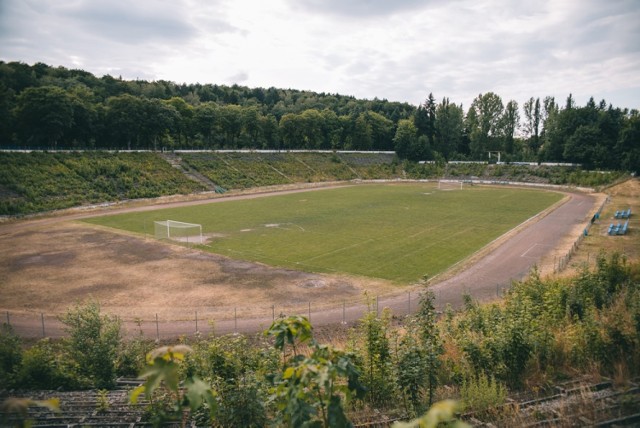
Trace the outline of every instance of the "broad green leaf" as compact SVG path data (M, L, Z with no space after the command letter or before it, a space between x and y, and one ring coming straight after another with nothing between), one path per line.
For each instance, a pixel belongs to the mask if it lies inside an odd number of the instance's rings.
M283 375L283 379L288 379L292 377L295 372L296 371L294 367L288 367L285 371Z
M146 392L146 388L145 385L140 385L133 390L130 395L130 400L129 400L131 404L137 404L138 399L140 395L141 394Z

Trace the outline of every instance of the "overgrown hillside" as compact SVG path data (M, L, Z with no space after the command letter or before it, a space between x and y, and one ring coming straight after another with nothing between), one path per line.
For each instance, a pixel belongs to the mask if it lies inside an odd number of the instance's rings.
M399 178L402 168L393 154L358 153L268 153L211 153L180 154L185 162L218 184L229 189L235 189L283 184L361 179L386 179Z
M151 198L166 195L194 193L205 188L190 180L154 153L129 153L125 154L101 152L67 153L14 153L0 152L0 215L20 215L90 204L140 198Z
M237 190L265 186L301 183L351 180L394 179L447 179L530 182L595 187L612 183L624 176L622 172L588 172L575 167L514 165L435 163L420 164L408 161L400 161L394 154L353 152L180 152L178 158L184 167L183 172L173 167L158 153L99 152L50 153L44 152L20 153L0 152L0 215L21 215L91 204L128 199L147 198L178 194L187 194L207 190L206 186L191 179L183 174L184 170L195 171L226 190Z

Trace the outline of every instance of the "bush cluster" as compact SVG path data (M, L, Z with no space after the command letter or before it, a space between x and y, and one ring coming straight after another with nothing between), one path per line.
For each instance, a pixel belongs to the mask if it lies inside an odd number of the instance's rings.
M207 406L195 409L192 417L204 420L214 415L221 426L262 426L273 419L285 424L316 423L330 427L329 419L348 420L349 414L365 410L398 411L407 416L419 416L438 398L462 398L470 410L488 415L505 401L507 390L545 388L549 383L582 373L614 376L622 371L632 377L640 374L640 269L617 254L599 255L595 269L584 268L577 276L564 279L541 279L535 270L526 281L515 283L502 301L480 306L467 296L465 308L457 313L449 309L438 321L431 292L423 292L418 311L397 326L386 309L379 314L373 303L347 339L337 346L322 345L314 340L311 325L303 316L277 319L266 335L254 338L236 335L187 339L181 341L191 349L173 375L213 392ZM139 337L127 342L121 340L119 319L102 314L96 301L73 307L61 318L68 328L69 338L56 342L44 339L25 349L6 324L0 335L0 381L8 388L67 389L112 387L116 376L132 376L145 370L145 355L156 345ZM149 406L149 420L165 420L172 416L161 396ZM159 376L158 367L146 371Z

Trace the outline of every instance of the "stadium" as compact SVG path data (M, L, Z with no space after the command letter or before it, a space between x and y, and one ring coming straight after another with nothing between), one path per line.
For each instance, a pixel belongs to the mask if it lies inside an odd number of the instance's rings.
M549 273L557 270L590 218L604 206L603 197L559 186L480 180L465 176L456 178L404 180L397 178L370 180L361 168L387 168L391 161L387 154L341 153L343 169L358 173L356 180L307 183L279 183L268 186L221 193L213 191L189 196L180 201L155 199L81 210L77 209L5 228L7 271L5 310L8 322L32 336L63 334L56 318L72 302L95 298L106 312L122 317L130 333L142 328L149 337L173 337L198 331L206 332L214 322L217 332L260 331L279 315L305 314L318 323L336 324L357 321L367 308L367 301L375 300L377 307L393 307L399 316L411 311L420 290L427 284L437 291L438 307L459 306L465 293L482 300L492 300L508 289L511 281L523 279L534 265ZM335 169L335 162L327 160L337 154L288 153L295 161L284 162L283 154L217 153L237 176L244 166L246 181L257 167L271 170L275 181L291 171L290 162L308 165L299 169L328 175L323 164ZM531 236L501 257L495 251L529 229ZM491 272L469 277L460 276L483 260ZM48 249L34 254L33 247ZM197 153L189 156L200 157L212 155Z
M61 398L62 417L47 410L29 409L29 417L41 423L54 421L104 426L126 421L140 427L150 416L148 401L132 403L128 390L142 382L136 378L145 349L178 342L191 345L198 358L222 364L270 363L263 332L296 320L313 323L314 336L330 344L318 347L353 347L366 356L368 336L395 347L394 364L402 364L414 320L425 314L425 289L433 296L433 309L428 309L455 338L445 336L439 361L449 364L481 364L501 379L473 381L490 393L499 392L495 407L506 400L504 385L515 389L523 376L541 377L545 370L532 368L500 350L521 349L528 360L541 358L527 349L548 331L535 328L537 307L532 300L541 293L552 311L575 313L549 322L556 326L557 343L542 344L567 360L552 366L561 373L593 369L567 355L591 355L593 346L579 334L581 304L571 290L591 286L602 270L613 278L625 273L623 261L638 259L637 232L639 181L609 176L610 187L594 189L544 182L540 176L572 166L457 164L442 166L426 164L413 171L395 166L386 155L289 153L273 155L243 153L197 154L194 158L224 158L213 171L195 161L181 170L167 161L167 154L77 154L8 154L35 178L58 173L56 182L36 181L19 196L11 193L5 208L61 207L24 218L5 218L0 225L0 251L4 323L3 343L12 343L13 331L34 347L25 351L19 381L40 390L54 384L73 391L25 391L33 399ZM599 420L635 421L634 415L617 404L635 400L633 392L621 394L612 381L582 377L517 395L498 417L506 427L555 416L548 408L561 406L563 420L577 414ZM77 346L77 358L85 358L85 348L105 349L104 336L115 321L124 337L115 362L103 360L111 390L76 391L82 384L59 376L82 376L58 362L62 346ZM178 176L199 183L200 191L149 198L128 198L64 208L77 200L67 185L88 171L98 171L97 187L100 191L135 182L137 195L149 184L170 182L182 185ZM348 411L355 426L387 425L408 418L394 407L373 412L364 401ZM99 343L88 344L75 333L94 327L98 318L102 324ZM479 345L462 357L454 339L467 343L472 334ZM467 393L463 382L460 393L468 403L487 396L487 392ZM597 315L614 332L619 319L615 300L616 315ZM104 196L85 183L83 201ZM617 365L612 373L625 383L625 366ZM74 330L68 328L76 315L87 322ZM449 382L435 392L437 397L448 397ZM461 416L465 420L487 417L477 411ZM588 288L586 302L603 294ZM306 179L292 179L295 170L302 171ZM495 362L484 358L498 349ZM610 260L600 255L603 250L614 254ZM132 173L146 180L126 180ZM613 397L613 401L598 401L600 396ZM103 358L87 352L89 360ZM268 178L264 186L250 186ZM216 184L226 177L225 187Z

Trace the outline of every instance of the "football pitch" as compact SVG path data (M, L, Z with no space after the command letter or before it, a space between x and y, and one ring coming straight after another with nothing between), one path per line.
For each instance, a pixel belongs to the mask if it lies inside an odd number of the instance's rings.
M84 220L89 223L125 230L154 237L154 221L171 220L201 224L203 233L209 239L200 249L237 259L259 262L269 265L319 273L341 273L388 280L399 283L412 283L426 276L432 277L472 254L498 237L561 199L562 194L537 190L472 186L457 190L441 191L432 183L390 184L358 185L248 199L222 201L206 204L98 217Z

